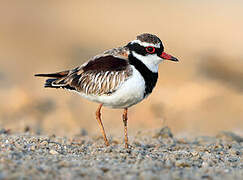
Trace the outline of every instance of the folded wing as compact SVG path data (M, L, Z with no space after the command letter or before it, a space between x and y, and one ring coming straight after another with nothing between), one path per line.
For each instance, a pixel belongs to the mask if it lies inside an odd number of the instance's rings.
M127 57L123 55L124 51L123 54L119 54L119 56L114 56L113 54L109 53L102 56L98 56L92 59L83 65L72 70L64 71L56 73L48 74L36 74L36 76L47 77L51 78L46 80L45 87L52 88L62 88L72 90L76 90L76 91L91 95L101 95L105 94L107 95L111 94L117 90L132 74L132 70L128 63Z

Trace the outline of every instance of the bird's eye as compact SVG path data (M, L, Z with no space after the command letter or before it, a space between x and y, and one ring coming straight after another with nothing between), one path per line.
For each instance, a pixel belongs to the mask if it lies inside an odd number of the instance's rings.
M151 46L147 46L149 47L146 47L146 51L151 54L155 52L155 48Z

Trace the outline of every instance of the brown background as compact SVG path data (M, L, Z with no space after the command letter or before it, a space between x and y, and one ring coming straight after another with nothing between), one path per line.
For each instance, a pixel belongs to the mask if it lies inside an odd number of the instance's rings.
M14 132L22 132L27 126L34 132L62 135L70 135L79 134L82 128L87 129L89 134L98 134L99 130L94 114L97 104L81 98L76 94L61 90L43 89L44 80L33 77L34 73L45 73L69 69L80 65L91 57L107 49L124 45L141 33L147 32L156 34L162 39L166 51L180 59L180 63L166 62L160 65L159 78L157 86L150 97L139 104L129 109L129 133L134 134L139 130L150 130L167 125L179 136L200 135L211 135L223 130L231 130L243 135L243 41L243 4L241 0L224 1L220 0L210 1L182 1L156 0L152 1L138 0L130 1L126 0L120 1L37 1L1 1L0 12L0 128L10 129ZM121 110L112 110L103 108L103 120L108 134L122 136L122 130Z

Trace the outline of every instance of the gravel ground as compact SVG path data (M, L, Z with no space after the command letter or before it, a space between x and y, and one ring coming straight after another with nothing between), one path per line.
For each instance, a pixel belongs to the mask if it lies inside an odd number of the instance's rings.
M163 128L152 132L140 132L135 136L130 138L130 149L125 149L120 138L110 138L111 146L105 148L102 137L77 136L72 138L49 136L41 136L28 133L22 134L12 134L4 130L0 130L0 179L117 179L214 179L243 179L243 138L232 133L228 132L223 132L214 137L199 137L191 139L179 138L174 137L169 128Z

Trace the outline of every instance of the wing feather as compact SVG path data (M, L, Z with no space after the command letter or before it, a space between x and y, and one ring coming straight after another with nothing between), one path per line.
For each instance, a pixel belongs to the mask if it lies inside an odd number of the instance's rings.
M101 95L105 94L108 95L114 92L130 77L132 73L132 69L129 65L128 60L129 51L126 47L117 48L105 51L103 54L96 56L87 62L80 66L72 70L49 74L39 74L36 76L50 77L53 79L47 79L46 84L49 85L45 87L60 88L64 88L88 94L95 95Z

